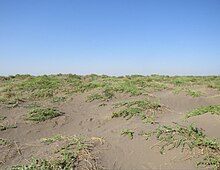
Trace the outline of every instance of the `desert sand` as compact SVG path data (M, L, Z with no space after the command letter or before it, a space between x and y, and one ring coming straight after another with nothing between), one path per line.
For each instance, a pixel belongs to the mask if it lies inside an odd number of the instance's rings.
M220 100L219 91L214 88L210 88L205 85L192 85L190 88L201 91L202 95L195 97L188 95L184 92L176 94L173 92L173 88L152 91L147 94L130 95L129 93L114 92L114 97L107 100L98 100L88 101L88 97L101 91L100 89L94 89L80 93L72 94L63 101L55 102L46 99L40 100L23 100L13 107L9 107L3 103L0 104L0 116L3 118L0 123L10 125L16 125L16 128L10 128L0 131L0 138L10 141L8 145L0 145L0 169L6 169L18 164L28 164L32 157L50 160L54 158L54 152L63 144L59 140L47 145L42 142L42 138L49 138L57 135L68 136L72 136L76 135L85 138L94 139L94 149L91 151L96 161L100 166L93 167L88 164L87 169L119 169L123 170L132 169L159 169L163 170L168 169L209 169L209 166L201 167L196 167L196 162L201 159L201 155L196 155L196 152L185 149L183 152L180 148L176 148L169 150L165 150L163 154L160 153L160 147L162 142L158 141L155 136L151 136L147 141L142 134L144 132L150 132L163 125L173 125L178 124L187 126L192 124L199 128L202 128L209 139L220 138L220 118L218 114L213 114L207 113L200 115L186 118L186 113L203 106L216 105L220 104ZM128 101L136 101L141 100L159 101L161 108L155 112L155 122L148 123L144 123L139 116L134 116L128 119L121 117L112 117L113 113L118 111L122 108L114 106L117 103ZM30 109L30 105L38 105L42 107L50 107L55 108L65 114L40 122L34 122L26 120L25 116ZM122 135L122 129L130 129L134 132L132 140L128 135ZM83 169L80 165L77 169Z

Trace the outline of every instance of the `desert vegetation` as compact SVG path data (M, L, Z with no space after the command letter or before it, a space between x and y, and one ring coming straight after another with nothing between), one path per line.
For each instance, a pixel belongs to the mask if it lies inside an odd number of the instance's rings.
M178 169L186 165L191 169L199 167L216 170L220 169L219 119L220 107L220 76L165 76L157 75L145 76L139 75L117 76L97 75L93 74L84 76L68 74L36 76L27 75L0 76L0 149L1 153L0 160L0 168L14 170L56 170L79 169L126 169L130 167L140 169ZM170 161L174 158L168 155L164 160L164 154L190 154L185 161L176 156L181 161L177 163ZM143 156L139 158L133 157L130 153ZM153 151L156 147L160 148L158 152ZM149 160L154 154L156 159Z
M220 143L215 139L211 139L206 137L202 130L192 125L186 126L184 126L177 124L174 126L162 126L158 127L155 131L148 133L142 135L148 137L145 139L148 139L151 135L155 134L156 138L160 141L161 148L159 153L164 154L165 150L170 150L176 148L181 148L181 151L188 150L196 152L196 154L201 156L203 157L201 161L197 162L197 166L207 166L215 170L218 170L220 167L219 161L220 151Z
M55 158L51 160L44 159L38 158L32 158L31 162L29 164L25 165L16 165L11 167L10 169L13 170L19 170L34 169L39 170L46 169L51 170L55 169L59 170L68 169L78 169L76 168L85 169L102 169L101 165L97 164L97 159L96 157L92 155L91 151L94 149L95 145L94 141L91 140L93 139L87 140L85 139L80 137L74 136L53 136L55 137L45 138L40 141L45 144L49 145L58 141L62 141L62 146L53 153Z

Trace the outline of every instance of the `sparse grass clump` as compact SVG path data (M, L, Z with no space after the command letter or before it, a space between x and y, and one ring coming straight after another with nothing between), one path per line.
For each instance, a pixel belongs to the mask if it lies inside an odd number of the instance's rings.
M66 99L66 97L60 97L56 96L52 98L51 101L53 103L64 102Z
M50 119L63 115L65 113L63 113L58 110L54 108L35 108L31 110L30 110L27 115L26 119L29 120L37 122L40 122Z
M86 101L91 102L95 100L99 100L103 99L103 96L99 94L93 94L88 96Z
M198 90L187 89L187 95L194 97L200 97L202 94L202 92Z
M17 128L17 125L15 124L10 124L0 123L0 131L3 131L8 129Z
M108 87L107 88L103 90L104 99L107 100L109 100L113 98L114 96L114 90L112 88Z
M154 102L147 100L138 100L134 101L130 101L117 103L116 102L115 107L125 107L124 109L114 112L113 113L112 118L117 117L123 117L127 119L127 120L133 117L134 116L139 116L144 123L151 123L151 124L155 123L155 116L154 116L156 111L158 111L162 109L162 107L158 102ZM147 115L147 113L149 114L151 115Z
M15 165L10 168L10 170L65 170L63 169L55 169L53 164L50 162L44 159L42 159L32 158L32 159L29 164L25 165Z
M121 133L121 135L125 135L129 137L131 139L133 139L134 135L134 131L130 129L123 129Z
M50 144L57 141L62 141L63 143L61 147L54 153L53 154L53 159L49 160L47 159L37 158L33 158L32 160L29 164L25 165L16 165L11 167L11 170L63 170L84 169L89 169L93 170L98 169L102 169L102 166L98 164L97 159L98 158L94 156L92 152L95 146L95 144L93 140L92 139L88 140L75 136L66 137L68 136L62 136L61 138L53 137L46 139L46 144Z
M187 113L186 116L188 118L195 116L201 115L207 113L215 114L219 115L220 113L220 105L209 105L211 106L206 106L197 108L193 110L192 111Z
M174 90L174 94L179 94L181 92L186 92L187 95L194 97L200 97L202 94L202 92L198 90L194 90L189 88L177 88Z
M215 170L219 170L220 168L220 155L211 154L207 155L206 157L204 157L202 161L197 162L197 166L211 167L211 169Z
M135 107L133 108L128 108L115 112L113 112L112 118L117 117L123 117L127 119L128 120L133 117L133 116L138 115L144 111L142 108Z
M128 108L135 106L144 110L148 110L150 109L155 110L161 108L161 104L160 106L159 102L153 102L149 100L136 100L134 101L129 101L117 103L115 105L116 107L120 107L124 106Z
M155 134L157 139L161 142L160 143L161 149L160 150L161 154L163 154L165 150L170 150L176 148L181 148L182 151L186 150L190 150L190 151L194 150L199 156L203 155L203 159L197 163L198 166L202 165L207 166L215 170L219 170L220 166L220 144L217 140L208 138L203 132L202 130L198 128L191 125L189 126L182 126L177 124L177 125L173 127L171 126L161 126L154 131L150 133L145 134L147 138L153 134Z
M88 96L86 101L91 102L95 100L108 101L114 97L114 90L111 88L107 88L103 90L101 94L95 93L96 94L92 94Z
M154 114L152 115L140 114L141 120L142 118L143 123L147 123L152 124L158 123L156 120L156 116Z
M48 138L42 138L41 141L43 143L48 144L48 145L57 141L60 141L65 139L67 137L65 137L61 135L55 135L55 136Z

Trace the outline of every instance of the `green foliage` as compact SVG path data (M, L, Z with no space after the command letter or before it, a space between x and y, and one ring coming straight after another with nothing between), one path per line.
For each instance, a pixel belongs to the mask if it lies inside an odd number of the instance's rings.
M176 86L182 86L186 85L186 79L183 77L179 77L175 79L174 79L172 83Z
M112 88L108 87L104 89L101 94L96 94L98 93L94 94L88 96L86 101L93 102L91 101L98 100L107 101L113 98L114 96L114 90Z
M113 92L115 91L111 88L107 87L104 91L103 89L103 94L105 99L108 100L112 98L113 98L114 94Z
M131 139L133 139L134 135L134 131L130 129L123 129L121 133L121 135L125 135L129 137Z
M151 124L155 123L155 115L154 117L155 111L161 110L160 109L162 108L160 104L158 102L154 102L147 100L136 100L134 101L130 101L117 103L116 102L115 107L125 107L124 109L114 112L113 113L112 118L117 117L123 117L127 119L127 120L133 117L134 116L139 116L145 124L146 123L151 123ZM149 112L154 115L147 115L147 111L149 114Z
M174 86L186 86L201 85L220 90L220 76L163 76L157 75L147 76L135 75L114 77L116 76L105 76L107 75L100 76L92 74L84 76L68 74L59 74L57 75L31 76L29 75L20 75L4 77L2 75L0 78L0 102L11 107L15 107L24 101L28 100L31 101L50 99L53 102L62 102L68 97L73 94L87 92L91 90L98 89L102 91L102 94L100 94L104 100L109 100L114 97L114 92L122 93L126 93L132 96L140 95L148 93L152 91L158 91L170 88ZM186 94L196 97L201 95L199 92L190 90Z
M183 91L185 91L185 88L181 88L177 87L179 88L175 88L173 92L174 94L178 94Z
M182 151L188 149L191 151L194 149L199 151L199 154L201 154L204 156L202 160L198 162L197 166L202 165L208 166L214 170L218 170L220 167L219 154L220 156L220 144L217 140L208 138L206 136L201 129L198 128L191 125L189 126L182 126L177 124L177 125L173 127L171 126L161 126L154 131L153 132L144 134L148 139L151 135L155 134L157 139L160 141L161 148L159 153L163 154L166 149L169 150L176 148L181 148Z
M88 96L86 101L93 102L91 101L103 99L103 95L102 97L101 95L96 93L97 94L92 94L89 96Z
M157 123L156 120L155 116L153 115L148 115L141 113L140 116L144 124L145 123L153 124Z
M32 77L28 79L22 83L20 84L19 89L27 91L32 91L46 89L46 90L53 89L57 88L59 84L59 80L56 77L52 76L48 76L44 75L46 76L40 76Z
M165 83L157 82L153 82L155 81L151 82L147 82L149 83L144 82L143 85L145 87L148 89L151 89L156 91L160 91L168 88L168 87Z
M143 109L135 107L136 108L128 108L115 112L113 112L112 118L117 117L123 117L128 119L126 120L128 120L133 117L133 116L138 115L143 112Z
M207 156L203 158L203 160L198 162L197 165L198 166L212 167L213 170L219 170L220 168L220 155L208 154Z
M94 155L90 152L92 151L94 147L94 143L90 140L85 140L85 139L74 136L66 137L57 136L53 137L47 139L49 140L43 140L47 142L46 143L46 144L50 144L58 140L61 140L66 143L54 153L55 157L51 160L44 159L38 158L32 158L32 160L29 164L25 165L16 165L11 167L10 170L65 170L84 169L88 169L88 161L91 169L91 165L94 169L98 169L99 166L96 161L97 158L93 156ZM85 164L80 164L84 161Z
M156 110L161 108L161 104L160 106L159 102L153 102L149 100L136 100L134 101L129 101L117 103L115 105L116 107L120 107L124 106L128 108L135 106L136 106L144 110L154 109Z
M193 97L200 97L202 94L202 92L197 90L187 89L187 95L189 95Z
M186 116L187 118L200 115L207 113L215 114L219 115L220 113L220 105L209 105L211 106L206 106L197 108L193 110L192 111L187 113Z
M186 92L187 95L194 97L200 97L202 94L202 92L198 90L194 90L189 88L177 88L174 90L174 94L179 94L181 92Z
M0 131L2 131L13 128L17 128L17 125L13 124L7 124L1 123L0 126Z
M54 103L64 102L66 99L66 97L60 97L56 96L52 98L51 102Z
M60 83L61 83L57 77L53 76L48 76L44 75L46 76L41 76L31 77L24 81L19 84L18 84L17 88L14 89L18 91L18 93L23 91L23 93L28 95L29 97L29 99L42 99L40 98L46 99L54 96L55 93L58 88Z
M60 102L64 101L65 97L73 93L79 93L87 91L95 88L98 86L90 82L89 82L85 79L82 78L82 76L72 75L46 75L44 76L30 76L24 77L22 80L21 78L16 76L6 81L0 81L0 102L6 104L9 102L20 100L38 100L51 99L52 102Z
M118 84L118 85L114 87L114 90L121 93L128 93L132 95L133 96L139 95L141 94L141 90L139 89L137 85L136 85L130 81L124 81Z
M27 165L16 165L11 167L10 170L55 170L54 166L52 165L54 164L50 164L52 163L46 160L42 159L40 159L32 158L31 162ZM58 169L56 170L60 170L62 169Z
M63 115L64 113L61 112L54 108L35 108L31 110L30 110L27 115L26 119L29 120L33 121L40 122L50 119L54 118L55 117Z
M0 139L0 147L2 145L6 145L8 142L8 140L1 138Z
M103 99L103 95L102 97L100 94L92 94L88 96L86 101L93 102L91 101Z

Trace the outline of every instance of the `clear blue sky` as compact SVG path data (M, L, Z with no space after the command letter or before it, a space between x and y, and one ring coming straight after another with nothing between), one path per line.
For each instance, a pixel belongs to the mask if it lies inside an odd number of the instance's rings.
M88 74L92 73L101 74L117 75L132 74L145 74L194 75L220 75L220 0L0 0L0 75L21 74L48 74L65 73Z

